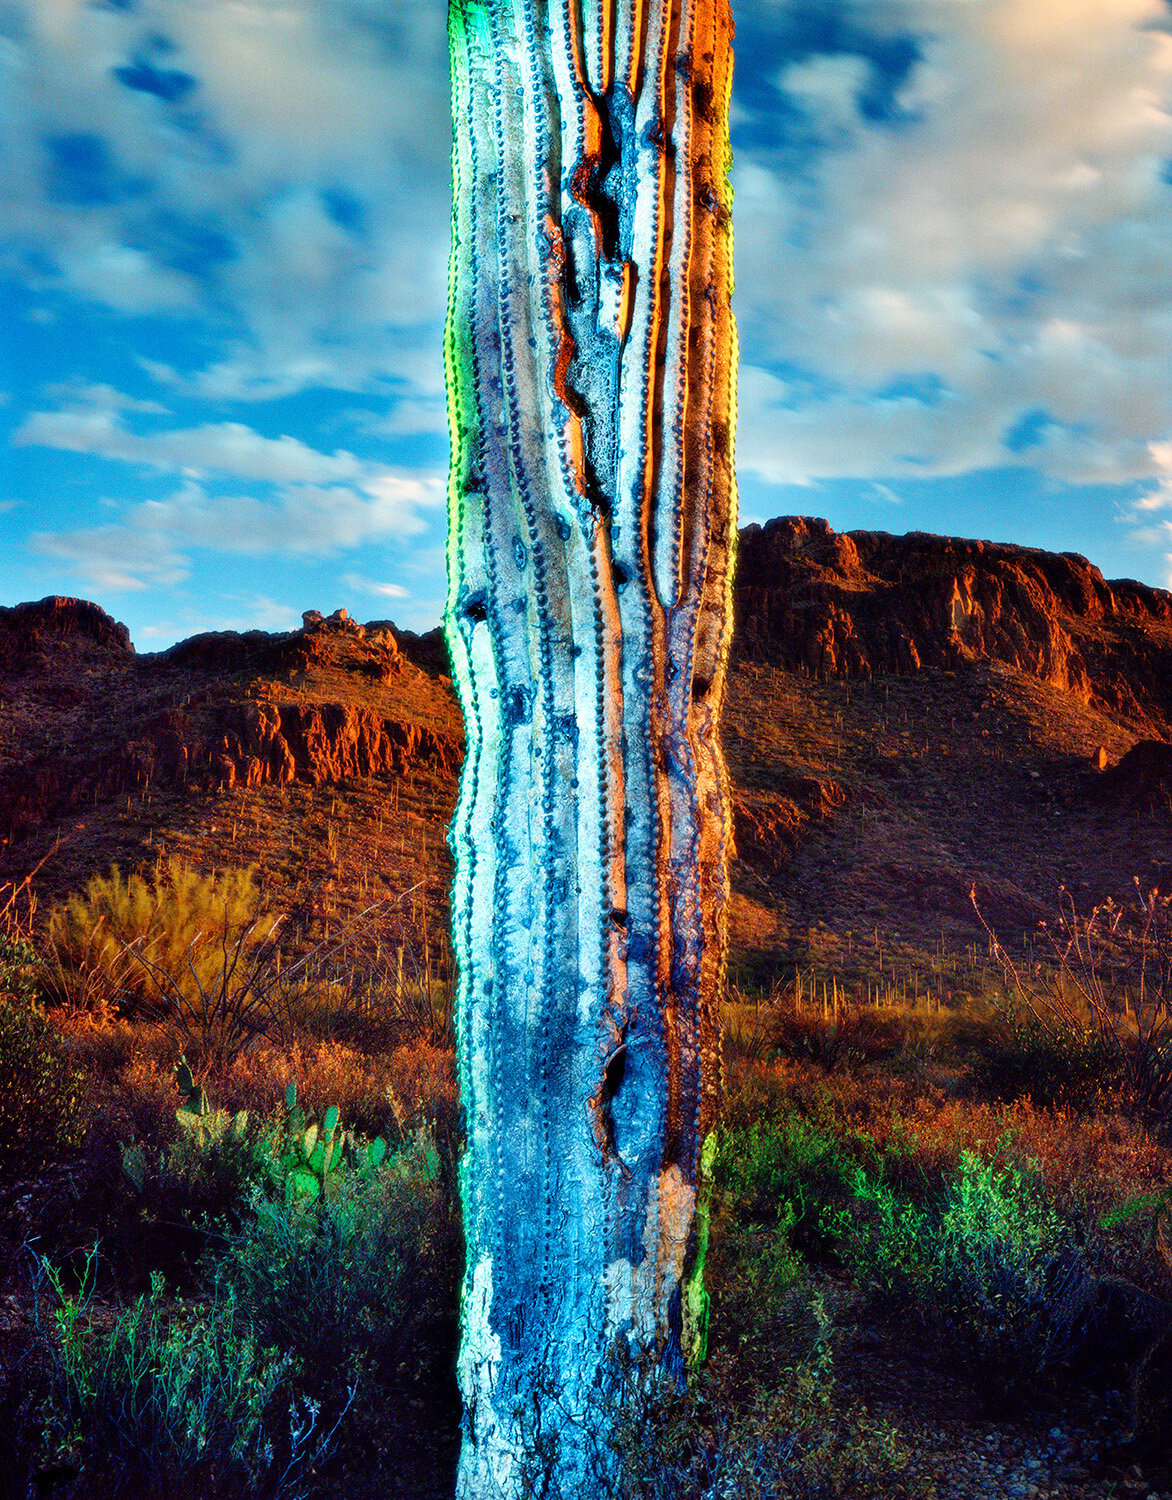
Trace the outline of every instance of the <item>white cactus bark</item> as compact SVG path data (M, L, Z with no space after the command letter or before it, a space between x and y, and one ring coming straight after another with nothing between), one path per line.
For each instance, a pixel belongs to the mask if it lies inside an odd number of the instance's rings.
M457 1493L466 1500L583 1495L609 1466L607 1402L622 1369L680 1377L704 1341L705 1184L720 1096L718 993L723 974L729 789L717 737L729 635L735 508L732 453L735 395L727 113L731 69L729 0L450 0L455 182L447 358L452 449L447 636L467 729L467 753L452 831L459 1071L467 1132L461 1176L467 1247L459 1368L466 1417Z

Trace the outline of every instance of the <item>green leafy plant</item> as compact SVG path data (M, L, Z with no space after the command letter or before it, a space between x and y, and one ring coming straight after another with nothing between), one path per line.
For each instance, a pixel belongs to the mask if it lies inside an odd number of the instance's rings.
M614 1500L674 1500L683 1494L705 1500L843 1500L856 1496L919 1496L927 1494L927 1483L908 1474L910 1449L890 1424L872 1417L858 1404L836 1398L830 1320L819 1298L809 1304L815 1332L810 1352L784 1370L770 1387L757 1386L746 1405L729 1388L732 1371L724 1367L703 1374L692 1389L682 1392L666 1384L648 1394L627 1394L616 1403L621 1415L611 1439L618 1463L597 1489Z
M56 1270L41 1258L37 1262L37 1338L54 1377L44 1419L49 1458L80 1469L88 1495L147 1494L161 1496L194 1491L228 1500L243 1493L292 1500L308 1495L313 1468L326 1455L335 1429L321 1430L317 1402L295 1396L288 1387L289 1358L259 1344L254 1332L242 1326L230 1290L200 1309L168 1305L160 1276L153 1277L150 1292L119 1312L105 1332L94 1323L94 1247L79 1294L66 1293Z
M791 1109L775 1119L753 1123L747 1130L728 1131L722 1138L716 1162L716 1182L722 1193L737 1206L737 1218L746 1223L777 1224L780 1215L787 1212L788 1236L794 1247L813 1260L837 1254L837 1218L851 1203L858 1151L874 1153L868 1142L847 1142L833 1130L807 1120Z
M396 1152L374 1162L369 1155L336 1166L308 1168L304 1151L288 1170L285 1190L276 1197L259 1187L253 1190L249 1213L216 1271L222 1285L230 1287L242 1312L263 1336L279 1341L308 1379L319 1379L322 1372L368 1367L389 1370L424 1324L454 1310L459 1257L456 1211L436 1170L436 1151L428 1133L421 1130ZM288 1177L303 1171L314 1174L316 1193L287 1188ZM317 1171L329 1172L323 1184Z
M1142 1216L1150 1216L1150 1241L1152 1248L1158 1252L1172 1274L1172 1186L1160 1191L1131 1200L1104 1214L1102 1223L1108 1227Z
M286 1089L284 1121L277 1128L272 1139L278 1172L283 1181L286 1202L315 1198L326 1190L332 1174L336 1174L346 1160L360 1173L376 1170L382 1163L386 1153L386 1142L381 1136L364 1143L342 1129L339 1110L332 1105L327 1108L320 1123L308 1122L297 1100L296 1082L292 1079Z
M202 1262L215 1255L226 1234L238 1228L248 1211L249 1191L258 1184L271 1192L277 1171L263 1123L244 1110L235 1113L213 1110L202 1087L196 1085L184 1058L172 1070L182 1100L175 1114L179 1131L161 1143L138 1139L96 1143L89 1171L81 1174L68 1195L59 1195L48 1210L42 1228L53 1244L74 1244L97 1235L103 1243L103 1259L120 1285L140 1285L151 1271L163 1271L171 1284L192 1292L199 1287Z
M208 1252L216 1255L228 1236L254 1214L253 1190L265 1198L280 1197L288 1205L331 1191L344 1164L360 1176L373 1175L385 1160L386 1144L382 1138L366 1141L342 1129L337 1107L327 1109L320 1124L307 1120L297 1101L296 1082L287 1086L284 1115L275 1120L255 1119L246 1111L215 1110L203 1085L197 1082L186 1059L181 1057L172 1070L181 1101L174 1114L180 1130L175 1143L153 1151L137 1140L120 1144L121 1174L126 1191L112 1206L102 1229L108 1254L120 1263L136 1247L149 1268L161 1265L175 1279L187 1280Z
M860 1170L855 1177L855 1194L865 1211L856 1216L844 1243L845 1257L860 1280L899 1305L974 1372L991 1379L993 1387L1008 1388L1068 1364L1085 1340L1096 1284L1094 1253L1047 1201L1036 1178L1020 1166L995 1158L987 1162L971 1151L963 1151L955 1176L939 1199L918 1206L881 1179Z
M35 975L39 959L30 940L17 932L0 930L0 1001L26 1005L32 1004L36 1000L37 992Z
M81 1145L85 1131L85 1080L80 1070L73 1066L64 1052L59 1036L35 1004L24 1000L0 1001L0 1159L33 1163L46 1161L59 1151Z

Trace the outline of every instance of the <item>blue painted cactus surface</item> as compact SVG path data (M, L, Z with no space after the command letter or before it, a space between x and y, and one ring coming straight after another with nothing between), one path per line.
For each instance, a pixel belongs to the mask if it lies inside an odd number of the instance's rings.
M733 466L736 344L731 312L731 197L727 181L731 22L727 0L450 0L455 203L446 350L452 453L445 627L468 738L452 838L459 1068L467 1140L460 1170L467 1243L459 1373L466 1406L460 1496L589 1495L593 1474L608 1467L607 1399L619 1368L681 1376L703 1344L706 1175L720 1099L718 998L724 970L729 788L717 736L728 646L735 517Z

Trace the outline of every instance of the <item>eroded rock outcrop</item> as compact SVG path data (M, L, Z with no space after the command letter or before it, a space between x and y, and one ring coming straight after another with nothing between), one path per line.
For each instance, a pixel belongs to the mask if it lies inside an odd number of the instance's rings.
M420 764L453 774L463 754L459 720L451 693L406 660L388 623L362 627L340 610L327 617L310 610L301 630L281 634L220 632L196 636L156 655L135 656L126 628L86 601L55 598L0 611L0 845L18 840L33 829L87 805L146 787L215 790L299 781L317 785L353 777L404 774Z
M127 657L135 654L127 627L116 621L98 606L88 601L58 596L49 596L41 600L0 608L0 674L23 675L43 671L51 659L63 654L78 660L88 656L110 654Z
M405 772L420 762L450 771L455 771L461 750L457 741L417 723L392 719L352 704L280 702L260 699L225 706L211 721L201 723L182 710L168 711L147 722L125 747L119 761L118 785L130 787L189 784L211 790L301 781L317 786L350 777Z
M955 669L976 661L995 661L1027 672L1086 703L1167 733L1172 721L1172 594L1128 580L1109 582L1082 556L914 533L899 537L877 532L835 533L824 520L787 516L741 533L736 592L735 651L819 679L915 672L923 667Z

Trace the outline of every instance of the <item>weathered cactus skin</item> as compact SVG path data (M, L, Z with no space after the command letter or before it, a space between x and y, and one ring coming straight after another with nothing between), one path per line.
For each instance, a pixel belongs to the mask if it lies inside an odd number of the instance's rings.
M735 520L733 453L736 348L731 311L731 218L727 179L731 22L727 0L450 0L455 188L446 354L452 451L446 632L467 730L467 752L452 832L459 1069L467 1132L461 1179L467 1246L459 1367L466 1417L457 1493L466 1500L590 1494L599 1469L608 1469L606 1395L618 1366L679 1377L704 1340L705 1183L720 1098L718 1007L727 895L728 785L717 736L728 645Z

